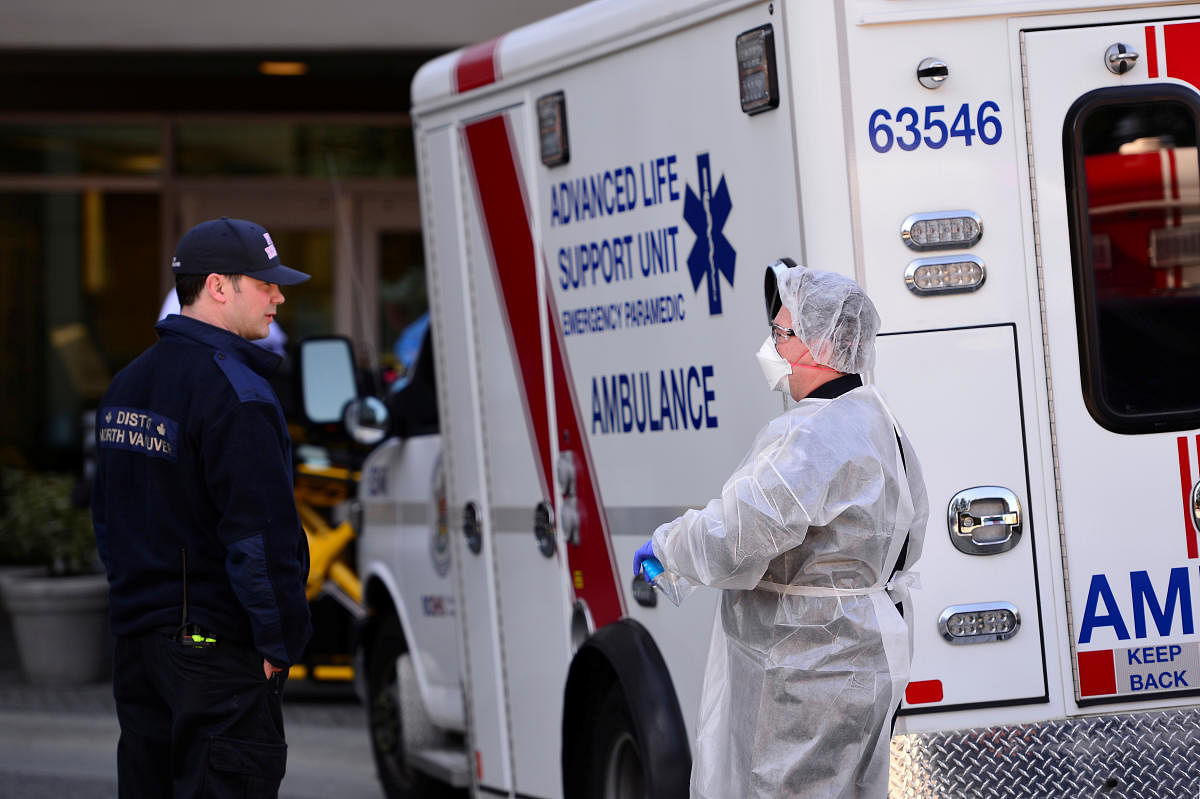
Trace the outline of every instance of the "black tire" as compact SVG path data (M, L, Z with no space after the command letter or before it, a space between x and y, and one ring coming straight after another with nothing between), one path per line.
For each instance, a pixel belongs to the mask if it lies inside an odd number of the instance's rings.
M647 787L644 762L644 748L629 713L627 701L619 683L613 681L597 701L589 732L576 754L583 773L576 774L568 795L585 799L645 799Z
M652 637L639 622L625 618L601 628L580 646L569 671L564 692L561 765L564 797L592 799L688 799L692 761L686 729L669 672Z
M396 660L408 650L398 619L392 614L381 620L367 659L367 705L369 732L374 760L381 784L388 799L428 799L436 797L456 797L464 794L410 767L406 762L403 741L404 721L397 696Z

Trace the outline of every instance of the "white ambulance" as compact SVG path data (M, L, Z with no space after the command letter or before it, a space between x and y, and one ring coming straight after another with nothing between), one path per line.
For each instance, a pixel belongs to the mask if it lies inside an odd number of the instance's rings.
M874 382L910 435L924 466L931 509L915 600L916 657L893 743L892 796L1195 796L1200 788L1199 484L1200 404L1200 5L1104 0L654 0L600 0L426 64L412 88L433 335L413 382L437 400L437 425L410 425L374 449L363 468L360 570L371 620L362 634L373 743L388 796L424 796L441 783L484 797L686 796L691 742L717 592L701 589L676 609L632 576L632 555L658 525L715 496L761 426L786 406L765 388L753 354L768 332L763 288L768 265L782 257L855 277L883 316Z

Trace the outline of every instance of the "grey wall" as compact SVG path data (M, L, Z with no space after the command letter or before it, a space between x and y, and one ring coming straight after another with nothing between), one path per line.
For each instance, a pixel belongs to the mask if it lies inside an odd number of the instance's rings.
M4 0L0 33L0 49L100 49L133 50L293 48L382 48L386 49L447 48L480 41L576 5L578 0L11 0Z

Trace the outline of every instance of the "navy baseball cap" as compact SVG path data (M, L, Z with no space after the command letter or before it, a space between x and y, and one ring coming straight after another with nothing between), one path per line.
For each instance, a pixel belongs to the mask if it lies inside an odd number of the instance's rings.
M310 279L311 275L282 265L270 235L263 227L246 220L223 217L201 223L187 232L179 241L172 262L172 269L175 274L207 275L211 273L228 274L243 274L264 282L287 286L295 285Z

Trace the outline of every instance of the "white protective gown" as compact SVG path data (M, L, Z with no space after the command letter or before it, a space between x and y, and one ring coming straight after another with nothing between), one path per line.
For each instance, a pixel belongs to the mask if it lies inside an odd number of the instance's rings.
M886 797L891 721L909 677L912 608L902 617L894 603L905 600L910 579L892 573L907 538L904 566L911 567L920 554L927 515L925 488L913 446L903 437L903 456L897 444L898 427L876 389L866 385L831 399L805 399L761 430L743 462L725 484L719 497L655 530L654 551L666 569L689 582L724 588L712 635L701 700L691 784L692 796L719 799L752 797Z

